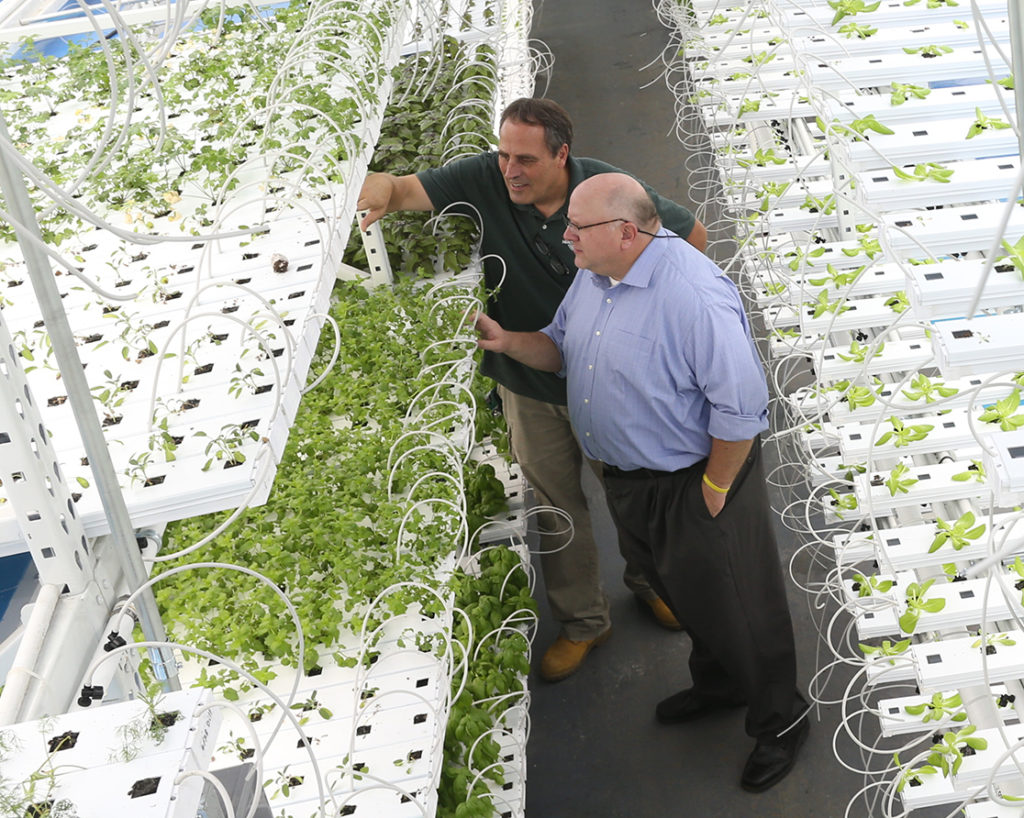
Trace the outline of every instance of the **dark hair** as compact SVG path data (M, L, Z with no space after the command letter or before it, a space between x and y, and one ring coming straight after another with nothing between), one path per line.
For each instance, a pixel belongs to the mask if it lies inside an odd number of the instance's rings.
M501 114L500 126L510 119L523 124L544 126L545 140L552 156L556 155L563 144L567 145L571 151L573 132L572 122L567 112L559 105L552 100L540 98L519 98L508 105Z

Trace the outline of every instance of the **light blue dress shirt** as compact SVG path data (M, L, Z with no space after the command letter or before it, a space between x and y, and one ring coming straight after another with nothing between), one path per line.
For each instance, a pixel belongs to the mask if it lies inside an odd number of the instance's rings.
M725 274L704 253L662 228L616 287L608 277L580 270L550 324L542 330L561 350L571 421L587 456L623 469L647 468L671 472L686 467L709 455L712 437L733 441L750 439L767 428L767 386L739 294Z

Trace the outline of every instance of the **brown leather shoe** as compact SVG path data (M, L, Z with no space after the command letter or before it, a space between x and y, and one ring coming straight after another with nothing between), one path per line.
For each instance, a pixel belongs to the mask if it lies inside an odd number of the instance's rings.
M643 603L650 611L659 625L664 628L676 631L682 630L682 627L666 603L659 597L656 596L650 599L643 599L637 597L638 601Z
M560 635L544 654L541 664L540 673L541 677L547 681L552 682L563 680L577 671L590 651L607 640L610 635L611 627L592 640L578 641L571 640Z

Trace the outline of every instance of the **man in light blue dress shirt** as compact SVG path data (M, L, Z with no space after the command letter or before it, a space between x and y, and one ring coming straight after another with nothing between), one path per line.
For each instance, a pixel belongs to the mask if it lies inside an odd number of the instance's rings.
M804 702L797 689L793 634L760 459L759 434L767 428L767 386L736 286L707 257L661 226L654 205L642 187L627 175L609 173L588 178L571 195L565 237L579 271L550 325L539 332L508 332L482 313L476 318L482 348L505 353L527 365L566 376L571 421L586 455L604 463L606 494L621 542L691 636L691 686L657 704L656 717L663 723L686 723L723 708L747 704L746 731L757 740L740 779L744 789L760 792L774 785L789 772L808 731Z

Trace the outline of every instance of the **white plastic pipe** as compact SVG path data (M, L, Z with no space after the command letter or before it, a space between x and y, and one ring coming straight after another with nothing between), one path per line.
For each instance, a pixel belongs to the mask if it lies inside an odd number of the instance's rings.
M18 723L20 710L32 679L36 677L35 669L39 654L50 626L61 591L61 587L54 584L43 584L40 589L24 628L24 632L11 669L8 673L0 698L0 726Z

